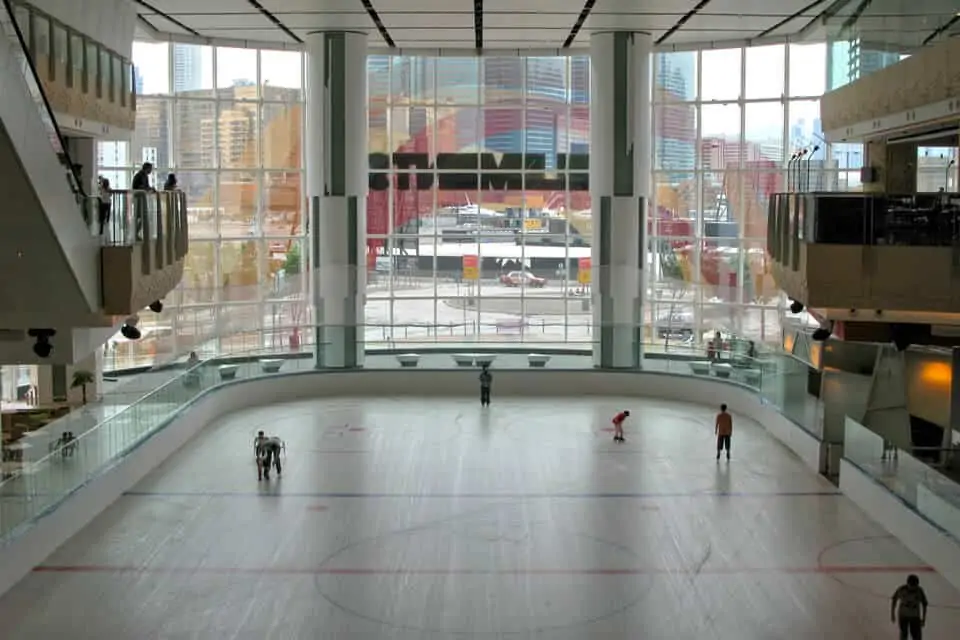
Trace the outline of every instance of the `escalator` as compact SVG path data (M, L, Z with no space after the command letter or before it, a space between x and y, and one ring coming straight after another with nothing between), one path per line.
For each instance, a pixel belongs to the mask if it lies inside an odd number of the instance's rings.
M0 198L5 212L0 217L0 266L4 275L0 281L0 331L57 326L90 326L92 318L98 317L100 305L100 242L89 221L94 202L85 192L44 92L10 0L2 0L0 23L4 37L0 39L0 80L5 91L0 105Z

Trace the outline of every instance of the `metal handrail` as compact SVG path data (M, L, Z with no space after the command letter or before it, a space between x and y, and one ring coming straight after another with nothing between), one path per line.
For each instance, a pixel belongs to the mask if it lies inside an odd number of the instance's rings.
M23 57L21 68L35 101L38 105L38 110L47 127L51 144L61 163L66 166L68 173L68 181L73 192L79 201L87 195L82 185L82 181L70 156L52 108L43 89L40 77L35 66L26 40L18 23L10 0L2 0L6 13L0 21L12 27L12 34L10 28L6 29L8 37L19 45L19 51Z

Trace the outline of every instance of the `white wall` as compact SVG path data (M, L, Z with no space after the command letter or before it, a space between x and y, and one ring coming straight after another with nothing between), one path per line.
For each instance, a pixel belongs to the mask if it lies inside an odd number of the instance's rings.
M236 381L205 393L167 426L124 458L79 489L48 515L38 520L31 530L11 541L0 552L0 595L8 590L30 571L211 422L224 415L242 409L307 398L347 396L465 396L474 397L478 392L477 371L422 371L401 372L394 371L363 371L339 373L309 372ZM753 419L765 427L816 471L822 461L819 442L770 407L761 404L754 394L740 387L704 378L648 373L625 373L590 371L496 371L493 394L559 397L579 396L648 397L696 403L714 407L726 402L732 412Z
M132 0L29 0L27 1L41 11L55 18L64 24L88 36L129 60L132 59L132 46L136 24L136 6Z
M5 39L0 43L0 78L4 91L0 106L0 119L9 144L4 140L0 152L3 157L4 177L0 179L4 192L5 215L0 219L0 270L5 281L0 287L5 305L0 314L0 326L11 327L23 326L17 317L20 312L53 312L44 322L32 326L70 325L69 317L78 314L88 315L99 310L100 285L99 266L99 238L91 234L69 185L66 174L49 142L49 136L21 71L18 55L12 43Z
M844 459L841 463L840 482L841 491L870 517L882 526L915 554L931 566L956 588L960 589L960 545L926 520L891 492Z

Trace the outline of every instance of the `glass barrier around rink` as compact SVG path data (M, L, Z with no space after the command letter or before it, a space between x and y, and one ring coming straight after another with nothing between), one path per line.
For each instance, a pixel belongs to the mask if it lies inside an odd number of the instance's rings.
M336 346L323 342L323 336L344 333L346 328L325 326L304 331L294 327L243 332L218 338L216 343L198 343L191 356L129 377L113 391L108 391L90 411L76 411L25 436L15 460L5 462L4 478L0 484L0 537L8 536L23 528L163 426L170 417L203 392L231 380L317 370L315 350ZM584 341L578 352L563 344L561 349L550 349L547 341L458 342L438 351L437 343L424 340L428 327L416 327L425 333L408 343L384 342L391 347L378 352L368 343L362 366L373 369L417 366L428 370L475 366L482 361L491 362L494 369L588 369L593 367L592 342ZM784 379L782 358L773 352L754 353L750 344L738 345L731 341L717 352L686 344L658 342L638 345L643 352L642 369L678 375L701 376L748 387L773 404L790 395L778 389ZM383 335L384 327L362 327L364 336ZM430 326L430 335L451 331L451 327ZM389 328L395 336L400 326ZM425 344L433 349L416 349ZM321 338L318 346L314 336Z
M949 535L960 545L960 485L930 464L919 459L910 452L895 446L867 427L848 417L845 422L844 447L843 458L895 495L920 515ZM955 456L960 455L960 449L955 448L951 451L938 450L939 453L947 453L946 464L954 464Z

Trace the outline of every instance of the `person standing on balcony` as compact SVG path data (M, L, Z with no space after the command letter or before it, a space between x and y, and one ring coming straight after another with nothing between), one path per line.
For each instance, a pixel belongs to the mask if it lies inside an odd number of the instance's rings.
M174 191L179 188L176 174L172 173L169 173L164 184L163 191Z
M98 180L98 190L99 204L98 213L99 235L103 236L104 232L104 228L109 218L111 209L111 186L109 180L102 176Z
M145 162L141 167L134 175L132 181L131 188L136 191L154 191L154 190L150 183L150 176L153 171L153 164L149 162Z
M150 176L153 171L153 164L149 162L145 162L139 171L134 174L131 186L134 191L134 209L136 240L143 240L143 222L147 209L145 192L156 192L150 183Z

